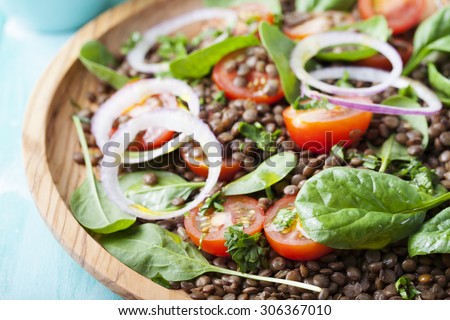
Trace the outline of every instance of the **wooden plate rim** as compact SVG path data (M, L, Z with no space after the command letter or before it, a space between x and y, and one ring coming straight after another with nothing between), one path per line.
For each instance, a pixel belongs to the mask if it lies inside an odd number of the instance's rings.
M81 226L74 217L60 195L54 182L47 160L47 149L46 132L51 118L49 114L51 104L59 84L72 66L76 63L79 50L84 42L102 37L112 28L124 22L139 11L165 0L134 0L115 7L104 13L81 29L65 44L56 57L43 74L35 88L28 103L26 110L22 135L22 147L24 164L29 187L40 214L55 237L74 259L97 279L114 292L128 299L188 299L187 294L182 291L168 290L156 284L132 270L113 257L96 242ZM74 228L76 237L67 237L63 231ZM58 226L55 225L55 218L57 214Z

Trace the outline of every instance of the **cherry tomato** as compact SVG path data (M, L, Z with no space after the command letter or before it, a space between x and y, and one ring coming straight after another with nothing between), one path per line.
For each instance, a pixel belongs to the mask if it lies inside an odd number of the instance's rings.
M283 27L284 33L289 37L294 40L300 40L310 35L325 32L335 27L342 25L349 24L354 22L354 17L350 14L345 12L335 11L326 11L328 12L315 13L311 14L310 18L305 21L293 26L287 26Z
M192 209L187 217L186 215L184 222L186 230L191 240L199 247L201 240L201 249L211 254L218 256L228 256L227 250L225 243L224 233L229 226L242 223L244 227L244 232L251 235L258 233L262 230L264 221L264 211L258 205L258 201L247 196L233 196L226 197L223 204L224 208L224 212L214 212L215 209L211 209L203 216L198 216L199 208Z
M372 113L338 106L334 106L333 109L320 108L303 110L296 110L292 107L288 107L283 111L283 115L287 130L295 143L304 150L309 150L316 153L324 153L329 151L332 146L338 143L342 143L347 146L361 137L368 127L372 118ZM362 102L368 102L372 100L365 98L357 99Z
M274 21L274 16L272 12L264 5L259 3L253 2L255 3L244 3L240 5L233 8L237 12L238 16L238 22L234 30L234 34L238 35L247 34L257 31L258 25L260 21L265 21L273 25Z
M425 7L425 0L399 0L395 1L389 0L358 0L358 9L360 14L363 19L367 19L373 16L380 14L384 15L388 22L389 27L393 30L393 35L402 33L417 25L420 21Z
M377 54L373 56L365 59L363 59L355 62L354 64L361 66L365 66L370 67L381 69L388 70L388 71L392 69L392 65L386 57L381 54ZM397 38L392 38L389 42L396 48L400 55L404 64L408 61L411 56L413 49L413 47L411 43L405 40Z
M199 175L206 178L208 175L208 167L205 162L203 153L200 148L198 148L199 152L194 152L195 156L194 157L189 154L189 151L181 151L182 158L186 163L190 170ZM240 162L228 158L223 160L222 165L221 172L218 180L225 181L231 181L235 175L241 168Z
M237 71L226 71L226 65L228 61L233 60L238 56L243 53L245 54L245 48L232 53L226 56L214 66L212 76L213 80L220 90L224 91L226 96L231 99L250 99L258 103L274 103L283 98L284 95L279 77L270 79L278 82L278 87L277 92L273 95L268 95L263 92L265 85L269 79L268 73L263 72L259 72L253 69L248 74L246 77L248 83L246 86L242 87L235 85L233 80L237 77Z
M155 149L161 147L165 143L171 140L174 136L175 132L167 130L163 128L154 128L144 131L140 132L130 144L128 148L129 151L143 151ZM131 106L122 112L122 116L128 116L130 119L139 115L145 112L153 110L158 108L165 107L161 105L161 101L158 96L154 96L143 100L136 104ZM110 135L111 136L117 131L119 126L116 124L111 128Z
M282 208L295 209L294 200L295 202L295 195L287 195L275 203L267 212L264 227L265 235L270 245L277 253L286 258L294 260L315 260L333 251L333 249L331 248L304 237L299 230L299 221L297 217L292 226L286 230L279 231L276 226L272 223L275 218Z

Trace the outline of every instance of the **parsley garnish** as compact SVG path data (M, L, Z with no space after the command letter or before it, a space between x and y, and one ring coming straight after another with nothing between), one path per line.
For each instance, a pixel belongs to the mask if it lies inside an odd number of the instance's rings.
M268 248L265 243L264 239L261 235L261 233L257 233L253 235L249 235L244 232L242 224L239 224L228 227L224 235L226 240L225 245L228 249L227 251L231 256L232 259L237 263L239 270L244 273L258 270L267 266L267 260L266 253L268 252Z
M421 293L422 292L418 291L412 283L410 279L404 276L402 276L396 281L395 286L395 287L397 291L404 300L409 300L414 299L417 295Z
M272 222L275 226L278 231L281 231L291 227L297 217L297 212L295 208L293 207L285 207L287 208L283 208L278 212L276 216Z
M214 94L213 99L214 102L217 102L223 105L226 104L226 100L225 93L224 91L218 91L218 92Z
M156 52L159 57L165 61L170 61L187 55L187 51L186 47L188 43L188 38L184 35L179 34L175 36L162 36L158 37L158 42L159 46L157 52Z
M433 194L437 185L439 181L438 177L434 171L429 168L425 166L419 161L413 158L410 163L402 166L400 170L395 173L401 177L409 178L413 184L415 186L421 191L428 193Z
M126 41L121 45L120 52L124 55L128 54L136 45L142 38L142 35L138 32L132 32Z
M327 99L311 99L307 97L298 97L292 106L294 110L306 110L319 108L323 108L328 109L329 107L329 103Z
M337 86L345 88L353 88L354 86L349 82L350 78L348 71L345 71L341 79L339 79L336 83Z
M223 204L224 200L222 197L222 193L219 191L214 194L208 198L206 200L200 208L199 211L199 215L201 216L205 215L210 208L215 208L218 212L223 212L224 209Z
M264 128L261 124L257 122L254 124L250 124L242 121L239 125L239 132L245 137L255 141L258 148L265 151L272 152L276 151L276 146L274 145L281 133L281 131L277 130L272 133L268 132Z

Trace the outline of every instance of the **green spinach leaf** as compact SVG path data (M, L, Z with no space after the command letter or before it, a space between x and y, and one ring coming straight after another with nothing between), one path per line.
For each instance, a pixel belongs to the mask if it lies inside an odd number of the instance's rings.
M108 83L116 89L120 89L121 88L130 81L130 78L120 74L111 68L117 66L117 61L104 45L97 41L89 41L83 45L80 52L79 59L88 70L94 75L101 80Z
M431 219L425 222L417 232L411 236L408 242L408 250L410 256L422 255L438 253L450 253L450 208L446 208Z
M159 211L165 211L178 209L179 207L174 206L171 202L174 198L183 198L185 201L193 191L204 186L205 182L188 182L179 176L171 172L152 170L142 171L125 174L120 179L120 185L126 196L129 199L148 208ZM153 173L158 177L157 184L153 185L146 185L143 178L146 173Z
M189 280L208 272L213 272L230 275L234 275L255 280L284 284L309 290L320 292L321 288L299 282L242 273L241 272L210 265L197 248L185 242L178 236L166 230L155 224L147 223L129 229L124 231L101 237L100 242L107 251L123 263L135 271L151 279L157 277L158 281L164 279L167 281L184 281Z
M86 179L82 185L73 192L70 201L70 207L75 217L81 225L93 231L106 234L115 232L121 230L126 229L135 223L136 218L122 211L109 200L100 182L95 178L90 160L88 147L86 141L80 121L78 117L73 117L73 119L83 152L86 168Z
M450 98L450 79L447 78L439 72L434 64L430 63L428 65L428 79L431 86L436 90L441 101L446 104L449 104Z
M343 31L348 30L356 30L359 32L367 34L382 41L387 41L391 34L391 29L389 29L387 21L383 16L376 16L367 20L359 21L352 24L335 28L334 30L339 30ZM316 57L319 59L327 61L351 61L351 62L367 58L376 54L376 50L365 46L356 46L356 49L348 50L344 50L340 52L334 52L333 49L327 50L322 50Z
M331 10L348 11L352 9L356 2L356 0L297 0L296 5L297 11L306 12L321 12Z
M403 70L403 74L407 75L413 71L428 55L434 51L450 52L450 6L446 6L421 23L414 34L414 44L413 42L414 49L411 57Z
M426 209L416 211L417 207L425 205L422 198L416 189L407 182L395 176L373 171L339 167L327 169L309 179L302 188L296 199L296 206L303 227L312 240L339 249L379 249L391 243L406 237L418 229L424 220Z
M230 255L233 261L237 263L239 269L238 270L242 272L247 272L256 271L265 267L267 267L267 260L266 255L269 249L261 236L261 232L251 235L244 232L241 224L228 227L224 234L226 240L225 245L228 249L227 251Z
M373 150L375 150L376 154L381 160L381 165L379 171L381 172L385 172L391 162L395 160L409 161L414 158L407 153L407 148L396 141L394 133L387 139L379 149L372 147Z
M294 169L297 164L297 158L295 154L290 152L284 152L272 156L259 165L255 170L225 186L223 190L223 194L228 196L231 195L238 195L247 194L263 190L271 186L281 180Z
M295 43L281 32L277 27L273 26L266 22L262 22L259 26L259 34L263 45L267 51L270 57L274 62L278 71L286 100L290 103L293 104L300 95L300 83L290 67L290 55L295 46Z
M202 216L206 214L209 209L213 208L219 212L223 212L224 208L223 204L224 200L222 196L222 192L218 191L210 197L208 197L202 205L199 210L199 215Z
M245 36L234 36L212 45L208 47L197 50L184 57L175 60L170 63L170 70L173 76L177 78L191 78L189 79L205 77L209 73L212 67L226 55L239 49L259 45L259 40L253 35L247 35Z

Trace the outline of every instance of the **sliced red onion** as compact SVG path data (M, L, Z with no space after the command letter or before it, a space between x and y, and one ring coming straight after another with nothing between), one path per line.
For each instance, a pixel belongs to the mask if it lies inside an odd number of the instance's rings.
M298 43L292 52L290 63L293 70L297 77L301 80L303 84L313 87L327 93L336 95L355 96L365 96L377 94L390 86L401 74L403 63L396 49L387 43L370 37L364 34L349 32L328 32L309 36ZM323 82L315 78L304 69L307 62L323 49L339 45L346 45L348 44L356 44L366 46L376 50L385 56L391 63L393 67L391 72L379 83L373 86L365 88L345 88Z
M200 105L198 97L189 85L182 81L174 79L143 79L129 84L118 91L104 103L100 107L92 119L92 124L91 129L99 148L103 151L104 146L110 139L109 135L115 121L122 113L125 110L131 106L138 103L152 95L160 94L164 104L173 109L177 107L176 96L186 102L191 113L198 117L200 109ZM150 156L147 152L139 152L141 153L130 152L125 159L125 163L138 163L148 161ZM164 151L161 147L152 151L152 154L164 155ZM150 128L149 125L146 129Z
M236 12L230 9L214 8L202 8L168 20L156 25L144 33L143 38L127 55L127 59L131 67L138 71L146 73L157 73L169 71L169 63L148 63L144 60L147 53L155 44L160 36L168 35L177 31L184 27L196 22L205 21L213 19L218 19L225 20L229 26L234 26L238 20L238 16ZM224 32L211 43L213 44L222 41L228 37L228 33Z
M185 110L181 109L157 109L159 110L150 111L130 120L126 123L111 137L106 146L107 149L104 155L101 165L101 182L110 200L114 203L121 209L139 218L150 220L165 219L180 216L197 206L204 201L213 189L217 182L221 171L222 159L222 148L220 144L213 133L205 123L197 117ZM173 211L156 211L138 204L125 197L125 196L119 185L119 167L122 162L129 143L139 132L149 127L149 126L162 127L168 130L180 132L183 136L190 136L200 144L209 164L209 170L205 185L198 196L191 202L181 209ZM165 148L174 148L174 139L166 144Z
M312 90L307 85L302 85L302 93L310 98L321 99L326 99L331 103L338 105L355 109L385 114L393 114L428 115L433 114L442 109L442 104L434 92L418 81L405 77L400 77L393 81L392 86L399 89L407 87L409 85L414 89L417 94L428 106L423 108L404 108L379 104L365 103L328 95ZM315 71L311 73L313 77L320 80L331 79L341 79L344 75L346 71L350 79L359 81L372 82L382 82L390 76L389 72L383 70L365 67L331 67Z

